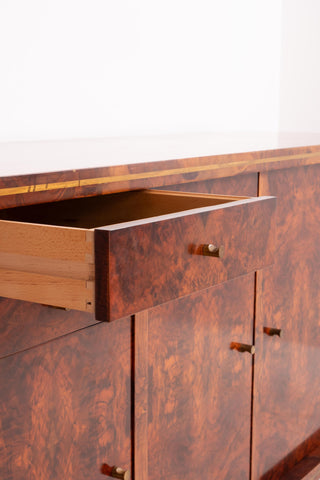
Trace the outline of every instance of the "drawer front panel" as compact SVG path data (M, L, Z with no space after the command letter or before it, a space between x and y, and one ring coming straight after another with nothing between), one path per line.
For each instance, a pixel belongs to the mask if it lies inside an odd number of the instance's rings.
M95 230L96 286L96 319L111 321L125 316L228 280L263 267L273 262L274 243L274 221L275 197L261 197L257 199L248 199L217 206L204 208L196 213L180 214L162 219L151 219L106 227ZM202 255L202 247L205 243L224 247L225 253L223 258L219 258Z

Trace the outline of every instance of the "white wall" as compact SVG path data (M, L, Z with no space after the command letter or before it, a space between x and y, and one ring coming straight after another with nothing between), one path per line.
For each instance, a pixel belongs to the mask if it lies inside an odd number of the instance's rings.
M282 131L309 131L320 132L320 0L283 0L282 31L282 57L279 124Z
M102 136L135 135L209 131L274 130L278 128L281 43L281 2L277 0L22 0L0 0L0 140L39 139Z

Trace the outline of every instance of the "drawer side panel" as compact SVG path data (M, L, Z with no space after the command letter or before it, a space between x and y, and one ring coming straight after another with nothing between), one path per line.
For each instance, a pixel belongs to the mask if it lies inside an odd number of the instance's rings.
M7 221L0 221L0 296L20 300L89 312L93 311L94 297L93 291L94 271L93 238L93 232L83 229L67 228Z
M93 287L91 283L84 280L79 280L68 278L37 274L10 270L0 269L0 296L48 305L91 312L93 309Z

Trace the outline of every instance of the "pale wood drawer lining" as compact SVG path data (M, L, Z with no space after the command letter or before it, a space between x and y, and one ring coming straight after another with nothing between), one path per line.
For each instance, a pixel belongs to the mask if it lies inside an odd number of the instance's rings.
M0 295L6 297L85 311L94 312L94 234L93 230L80 229L23 223L0 220Z
M197 194L178 192L145 190L128 192L104 196L69 200L46 204L0 210L0 296L84 311L93 312L95 303L94 294L95 271L94 256L94 227L133 221L160 215L175 214L191 209L223 204L246 198L220 195Z

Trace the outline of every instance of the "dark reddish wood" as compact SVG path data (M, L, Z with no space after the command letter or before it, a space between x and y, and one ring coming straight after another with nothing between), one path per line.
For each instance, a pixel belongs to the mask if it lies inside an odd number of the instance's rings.
M162 187L159 189L176 191L193 192L215 194L247 196L258 196L258 173L251 173L249 174L239 175L232 177L211 179L203 181L196 181L187 183L183 183L183 181L179 184Z
M274 198L243 200L233 203L199 209L199 213L189 214L181 213L164 216L162 220L149 219L95 229L96 280L96 319L111 321L227 280L272 263L274 246L273 217L275 202ZM199 247L207 242L226 247L223 259L203 256Z
M107 464L103 464L101 467L101 473L108 476L111 476L114 466L111 466Z
M308 455L300 462L288 473L281 478L281 480L319 480L320 476L320 447L318 447Z
M252 355L231 350L229 345L232 341L248 343L252 342L254 299L254 273L245 276L152 309L149 313L148 383L148 416L149 420L148 437L141 444L141 448L147 448L149 479L193 480L197 478L209 478L223 480L249 480L250 439L251 381ZM142 390L142 404L145 395Z
M320 163L319 136L301 138L298 142L296 134L282 142L274 137L268 140L269 148L265 150L254 150L260 146L255 135L250 135L247 139L239 137L235 145L232 136L221 141L217 138L218 150L213 146L208 156L199 156L198 151L202 150L200 142L199 149L192 147L192 156L180 155L177 160L169 160L177 157L176 149L174 155L170 153L170 148L159 158L157 152L159 139L149 146L150 158L140 163L139 153L127 146L122 161L114 161L114 157L108 147L108 139L93 141L76 141L68 148L69 158L66 154L65 148L57 142L43 143L39 152L39 144L34 144L35 154L29 152L27 156L31 167L31 161L41 169L45 163L48 170L67 169L66 171L54 171L49 173L19 174L19 167L6 168L0 180L0 208L41 203L143 188L150 188L211 179L303 165ZM22 143L15 155L15 164L20 159L20 165L26 165L25 156L26 145ZM1 192L4 188L26 187L24 193ZM2 165L9 165L11 156L0 152ZM74 157L78 158L77 170L70 169L70 164L75 165ZM115 148L115 156L118 157L118 150L122 148L120 139L119 149ZM101 168L89 168L91 164L101 165ZM183 146L188 139L184 138L178 142ZM162 161L150 161L156 155L157 159Z
M124 319L113 324L99 324L21 353L15 354L0 361L1 374L0 407L0 478L4 480L99 480L101 476L101 467L103 463L120 466L126 469L131 469L131 319Z
M138 190L121 193L55 202L38 205L25 206L0 210L0 219L17 222L38 223L36 224L90 229L139 220L146 218L162 216L186 211L208 207L242 199L244 195L238 197L233 195L226 198L217 198L213 195L203 195L163 191L149 190Z
M130 340L131 320L126 318L112 324L91 326L92 315L50 310L44 307L8 300L0 301L2 338L1 355L10 355L0 361L0 478L7 480L40 480L83 479L99 480L103 463L133 469L130 460L139 459L135 472L154 480L208 478L248 480L249 468L251 355L230 350L231 342L250 344L252 340L253 306L253 273L155 308L148 319L147 311L136 315L136 333L134 359L136 364L135 389L130 393L130 377L132 372ZM257 277L257 318L253 437L253 480L277 480L290 469L293 474L319 443L319 384L318 380L319 352L319 172L320 166L301 166L320 163L320 150L318 146L222 155L118 166L111 166L108 157L101 168L0 178L0 190L27 186L26 193L0 195L0 207L32 204L148 187L169 187L189 191L247 195L257 195L257 171L268 172L261 175L260 194L284 195L278 213L277 265ZM283 338L263 334L263 326L283 328ZM135 280L145 279L139 269L133 270L129 285ZM240 224L242 218L233 218L232 226ZM118 301L131 302L129 296ZM105 238L101 245L107 252ZM131 405L132 393L136 406ZM104 259L100 257L102 271ZM131 418L134 409L136 420Z
M103 464L101 468L101 473L110 477L117 478L123 480L130 480L131 476L131 474L129 470L125 470L120 467L114 466L110 466L107 464Z
M276 253L274 266L257 273L257 296L256 346L257 352L255 363L253 434L253 480L266 480L277 479L291 467L289 460L283 461L291 452L297 452L297 458L290 460L296 463L309 452L303 451L301 458L297 446L301 444L319 428L320 424L319 400L320 396L319 371L320 359L320 330L319 326L320 310L320 250L319 246L320 230L320 165L299 168L261 174L260 194L277 195ZM263 327L281 328L283 332L283 337L265 335ZM311 451L317 445L310 441L308 446Z
M148 311L146 310L135 315L134 322L134 478L141 480L148 480L148 390Z
M66 311L33 303L12 300L8 299L0 298L0 358L32 347L94 324L97 323L93 314L75 311Z
M308 457L308 455L314 451L316 445L320 445L320 429L306 439L285 457L276 465L275 465L261 477L261 480L278 480L281 474L281 480L284 473L284 477L288 472L288 475L297 468L300 463L303 464L304 459Z

